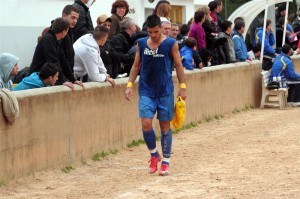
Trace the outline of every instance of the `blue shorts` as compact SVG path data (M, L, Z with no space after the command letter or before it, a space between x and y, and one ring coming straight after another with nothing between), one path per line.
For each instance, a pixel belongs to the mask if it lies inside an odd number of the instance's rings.
M153 119L154 116L157 110L157 119L160 121L169 121L173 119L174 113L174 96L175 95L172 94L161 97L155 98L144 96L140 96L139 99L139 116L142 118L149 118Z

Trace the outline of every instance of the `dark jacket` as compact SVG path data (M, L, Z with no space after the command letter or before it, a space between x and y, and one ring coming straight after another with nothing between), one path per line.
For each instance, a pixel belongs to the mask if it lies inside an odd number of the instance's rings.
M74 36L73 38L73 42L74 42L80 37L88 33L92 33L94 29L94 28L90 14L89 9L81 0L75 0L73 6L79 9L79 17L77 22L74 28L73 29Z
M110 40L107 40L105 44L103 46L99 46L100 50L100 55L102 60L104 64L106 69L107 69L107 74L108 74L113 78L115 79L117 77L118 73L118 66L120 63L120 62L119 58L118 53L115 52L110 43Z
M132 64L134 59L135 58L128 54L127 54L133 45L133 43L129 34L125 31L121 31L120 33L114 36L111 40L111 44L116 52L119 53L120 57L120 61L124 64Z
M110 17L111 19L111 25L109 34L108 39L111 39L120 32L120 28L121 24L120 26L122 19L120 17L115 14L114 14Z
M203 28L206 34L206 49L207 47L210 51L211 50L213 49L213 45L215 41L215 37L212 36L211 33L218 33L218 32L214 24L215 23L212 23L207 20L205 20L205 21L202 25Z
M59 45L59 42L57 41L55 33L51 30L49 30L42 38L36 47L31 65L30 64L29 75L33 73L34 72L39 72L44 64L47 62L56 64L58 66L59 76L57 83L59 85L67 81L66 80L66 79L62 72L61 66L60 63L60 59L62 55L62 52Z

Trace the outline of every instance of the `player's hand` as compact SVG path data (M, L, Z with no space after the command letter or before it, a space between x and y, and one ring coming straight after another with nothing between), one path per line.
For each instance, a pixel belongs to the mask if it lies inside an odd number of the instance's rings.
M178 96L176 97L181 96L181 97L184 101L187 97L186 90L185 88L181 88L180 90L179 88Z
M62 84L68 87L73 91L74 91L74 85L70 82L65 82Z
M128 99L126 100L131 101L132 95L133 97L132 92L132 88L127 88L125 92L125 99Z
M82 82L77 80L73 83L76 84L84 88L84 86Z
M112 86L113 88L115 85L115 81L111 78L108 76L106 77L106 81L110 83Z

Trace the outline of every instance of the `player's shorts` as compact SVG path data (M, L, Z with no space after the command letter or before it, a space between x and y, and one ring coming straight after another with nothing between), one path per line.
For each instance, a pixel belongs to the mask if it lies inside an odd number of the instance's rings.
M155 98L140 95L139 100L139 114L140 118L149 118L153 119L154 116L157 110L157 119L160 121L169 121L173 119L174 113L174 96L175 95L172 94L157 98Z

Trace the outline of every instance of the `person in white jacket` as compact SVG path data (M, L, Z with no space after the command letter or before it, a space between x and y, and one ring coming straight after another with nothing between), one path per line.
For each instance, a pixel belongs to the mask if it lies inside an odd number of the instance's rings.
M98 82L103 82L108 81L114 88L115 84L113 79L107 74L106 69L100 56L100 51L99 46L103 46L107 39L109 30L103 26L97 26L92 34L88 34L84 35L77 40L73 45L75 53L74 62L74 73L76 78L81 78L87 74L89 81Z

